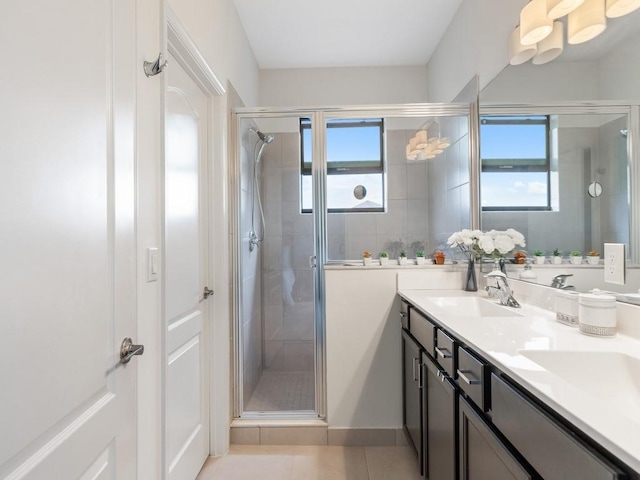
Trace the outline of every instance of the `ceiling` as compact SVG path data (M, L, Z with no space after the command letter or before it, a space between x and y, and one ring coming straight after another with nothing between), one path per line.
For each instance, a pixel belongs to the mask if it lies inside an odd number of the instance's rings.
M336 67L426 65L455 14L462 0L234 0L235 5L259 66L262 69Z

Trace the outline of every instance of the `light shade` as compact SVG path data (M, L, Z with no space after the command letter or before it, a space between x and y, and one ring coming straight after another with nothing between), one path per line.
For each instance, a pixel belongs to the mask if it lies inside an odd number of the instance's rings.
M582 5L568 15L568 43L573 44L579 44L590 40L596 37L606 29L605 0L586 0Z
M418 149L422 149L426 147L428 142L427 137L428 135L426 130L421 130L416 133L415 137L416 139L416 143L415 147Z
M536 44L524 46L520 42L520 27L516 27L511 33L509 37L508 47L509 53L509 63L512 65L519 65L531 59L537 53L537 46Z
M419 154L420 150L417 146L417 139L414 135L414 137L410 139L409 146L409 150L408 150L410 155L415 155Z
M610 18L617 18L632 12L640 7L640 0L606 0L606 16Z
M531 0L528 4L524 6L520 14L520 41L522 45L531 45L535 44L543 39L551 33L553 21L547 15L547 7L546 0Z
M554 24L552 33L547 37L537 44L538 49L537 54L533 57L532 62L534 64L539 65L547 63L558 57L563 51L563 21L555 21Z
M582 4L585 0L547 0L547 14L550 19L555 19L559 18L568 14L574 10Z

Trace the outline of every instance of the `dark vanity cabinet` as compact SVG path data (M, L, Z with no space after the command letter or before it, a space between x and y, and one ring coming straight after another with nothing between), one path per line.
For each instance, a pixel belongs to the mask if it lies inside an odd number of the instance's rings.
M533 479L556 480L640 480L640 475L617 464L611 456L596 446L553 412L544 407L496 367L481 358L481 354L459 340L436 321L409 305L402 322L404 397L404 426L410 445L416 449L423 478L431 480L517 480Z
M424 465L425 477L431 479L456 480L457 422L456 415L457 395L456 388L450 377L431 359L426 359L425 363L426 379L426 393L423 402L424 417L423 428L426 450L424 455L425 461Z
M414 309L409 309L408 329L403 329L402 336L403 347L404 417L404 428L409 442L416 450L420 463L421 472L426 479L455 480L457 465L457 411L456 407L457 397L456 386L447 372L435 361L437 329L431 321ZM453 358L451 346L439 350L449 358Z
M507 448L498 435L465 398L461 397L459 401L459 432L460 480L524 480L538 478Z
M402 334L403 356L403 398L404 402L403 417L403 427L408 438L408 442L418 456L421 467L423 460L422 421L422 411L421 406L422 402L421 373L421 350L417 342L407 333L403 330Z

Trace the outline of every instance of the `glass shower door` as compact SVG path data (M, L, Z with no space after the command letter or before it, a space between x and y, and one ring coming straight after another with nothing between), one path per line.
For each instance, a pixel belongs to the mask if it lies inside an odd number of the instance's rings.
M239 383L242 387L238 401L240 407L239 416L265 415L317 417L316 372L315 270L310 260L315 254L314 218L312 213L303 211L301 198L311 195L312 183L305 177L302 167L301 124L308 116L239 116L238 122L239 154L239 210L238 259L241 265L239 283L240 303L238 333L242 341L237 358Z

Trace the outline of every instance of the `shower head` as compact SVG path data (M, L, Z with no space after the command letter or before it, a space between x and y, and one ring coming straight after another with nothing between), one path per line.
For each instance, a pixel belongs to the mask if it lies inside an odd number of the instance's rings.
M252 128L248 129L255 133L259 138L262 141L266 144L270 144L275 139L274 135L270 134L266 134L258 130L256 130Z

